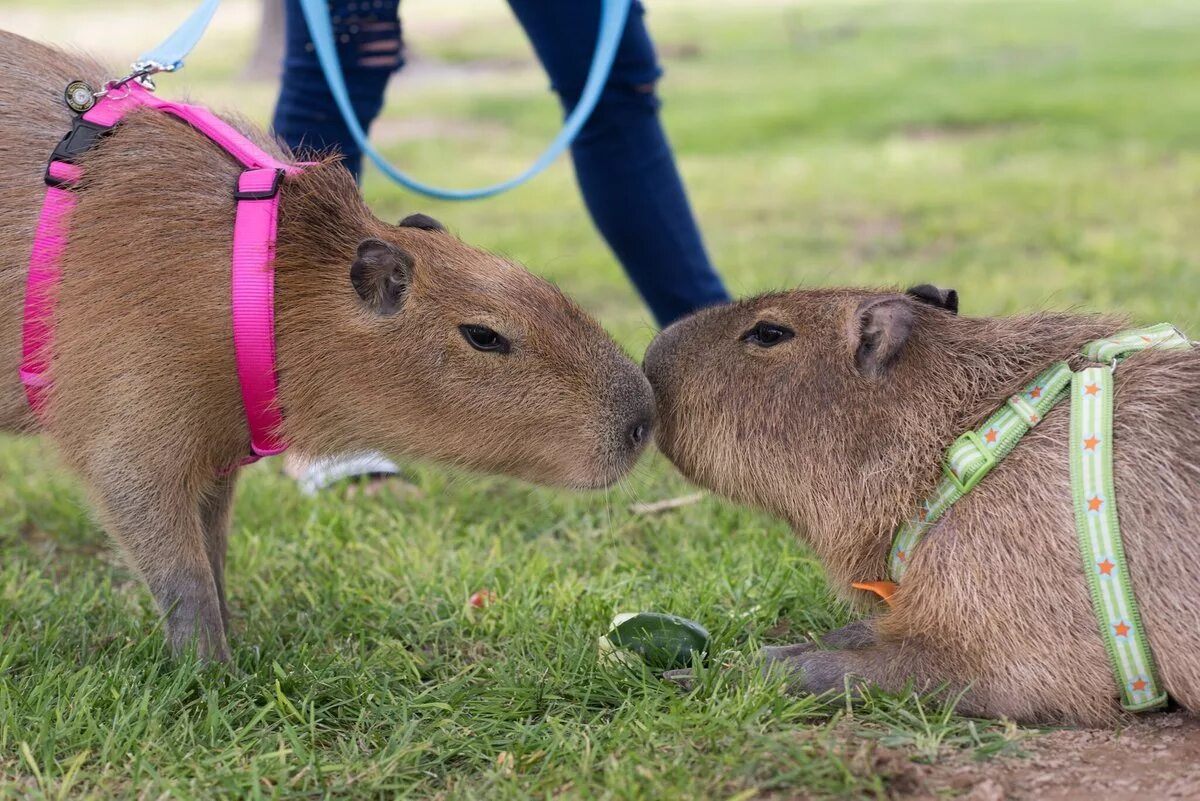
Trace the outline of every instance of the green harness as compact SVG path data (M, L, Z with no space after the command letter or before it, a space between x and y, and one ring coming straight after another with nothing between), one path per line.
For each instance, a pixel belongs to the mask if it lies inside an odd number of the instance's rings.
M1166 702L1143 629L1128 574L1118 524L1112 465L1112 394L1114 369L1119 359L1148 348L1179 350L1191 348L1191 342L1170 323L1126 331L1086 345L1081 352L1088 361L1100 363L1074 373L1064 361L1051 366L1019 394L1013 396L978 429L962 434L948 450L944 462L944 476L933 494L921 504L916 518L901 525L894 536L889 562L892 581L901 582L910 555L923 537L954 503L975 487L1058 402L1071 393L1070 463L1077 534L1094 607L1122 697L1122 707L1133 712L1155 708Z

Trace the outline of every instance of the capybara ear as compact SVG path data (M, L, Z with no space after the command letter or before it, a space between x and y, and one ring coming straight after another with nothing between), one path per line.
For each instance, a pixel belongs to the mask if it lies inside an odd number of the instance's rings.
M422 213L416 213L407 216L399 221L398 226L403 227L410 227L423 230L444 232L446 229L440 222L433 218Z
M858 369L865 375L877 376L884 372L900 353L908 339L913 326L913 308L905 298L898 296L870 299L859 305L856 316L855 337L855 358Z
M959 304L957 291L953 289L942 289L930 284L923 284L907 289L906 294L923 303L946 310L953 314L958 314Z
M372 237L360 243L350 271L350 278L358 297L379 315L393 315L401 309L411 281L413 261L409 254L397 246Z

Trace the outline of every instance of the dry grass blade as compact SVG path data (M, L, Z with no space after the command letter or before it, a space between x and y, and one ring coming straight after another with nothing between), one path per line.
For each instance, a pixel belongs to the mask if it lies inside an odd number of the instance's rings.
M658 501L631 504L630 510L634 515L651 515L663 513L699 503L706 496L702 491L686 495Z

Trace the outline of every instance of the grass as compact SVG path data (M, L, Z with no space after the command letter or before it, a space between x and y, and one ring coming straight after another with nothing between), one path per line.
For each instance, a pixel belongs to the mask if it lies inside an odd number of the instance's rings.
M894 765L871 757L875 746L928 762L1012 749L1024 734L1011 726L973 722L912 697L874 697L851 709L840 699L784 698L775 686L738 669L708 671L693 695L596 662L595 641L615 611L657 609L696 618L714 632L720 662L741 668L761 643L790 640L845 622L815 563L781 523L712 499L660 517L635 517L629 503L690 491L661 457L651 457L624 485L605 494L575 495L416 465L410 475L421 497L305 499L267 463L248 470L239 493L228 578L236 619L233 670L211 670L164 656L153 607L87 514L81 490L37 441L0 440L0 798L159 797L729 798L884 797L899 792ZM659 2L648 17L667 64L664 114L716 262L737 294L793 285L938 283L959 288L966 314L990 314L1045 307L1123 310L1139 321L1170 320L1197 332L1200 92L1200 8L1187 0L1064 2ZM441 65L398 79L376 139L390 157L422 176L460 187L506 176L525 164L556 128L557 109L503 5L406 0L407 33L420 55ZM510 254L580 298L635 355L654 333L649 318L590 227L564 162L534 183L488 202L453 206L414 198L370 174L364 192L384 219L423 209L477 244ZM60 0L32 12L0 0L0 14L43 39L72 35L122 64L186 7L164 5L143 25L129 0L96 8ZM237 84L247 33L230 24L216 28L184 73L162 84L266 120L272 100L270 83ZM496 605L474 610L466 599L480 588L498 593ZM227 11L240 21L253 10L243 1ZM503 67L480 73L470 63L483 59Z

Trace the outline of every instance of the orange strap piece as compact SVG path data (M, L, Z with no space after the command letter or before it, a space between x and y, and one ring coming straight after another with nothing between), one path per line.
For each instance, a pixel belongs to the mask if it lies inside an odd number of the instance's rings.
M898 588L898 584L891 581L876 581L874 582L856 582L851 585L854 588L871 592L877 595L890 606L892 597Z

